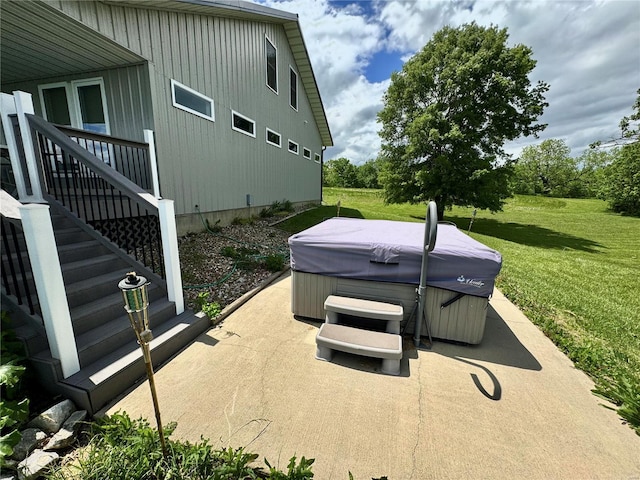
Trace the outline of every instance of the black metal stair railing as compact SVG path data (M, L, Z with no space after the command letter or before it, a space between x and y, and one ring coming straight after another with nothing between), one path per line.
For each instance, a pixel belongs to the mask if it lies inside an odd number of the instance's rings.
M55 127L112 168L145 190L152 190L152 184L148 144L101 134L60 125L55 125Z
M36 145L41 157L43 184L43 190L59 203L161 277L165 278L157 200L142 187L119 173L101 158L88 151L45 120L34 115L27 115L29 123L35 133ZM106 153L112 147L106 146Z
M30 315L41 315L39 304L33 302L35 295L35 288L32 282L31 264L26 253L26 246L20 220L7 217L3 214L0 219L1 224L2 248L1 271L2 286L6 294L15 297L18 304L28 307Z

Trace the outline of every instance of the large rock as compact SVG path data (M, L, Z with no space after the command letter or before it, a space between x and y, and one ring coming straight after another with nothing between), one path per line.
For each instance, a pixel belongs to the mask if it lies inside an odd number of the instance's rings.
M46 446L44 450L55 450L65 448L71 445L76 439L78 430L87 416L87 410L80 410L72 413L62 426L62 428L54 435Z
M27 458L18 464L18 476L19 480L33 480L37 478L58 461L59 455L55 452L47 452L37 449Z
M47 433L52 434L58 431L63 423L76 409L74 403L70 400L65 400L55 405L32 420L29 424L29 427L38 428Z
M37 447L42 445L47 436L44 432L36 428L27 428L21 432L21 440L13 449L12 459L20 461L24 460L30 452L31 452Z

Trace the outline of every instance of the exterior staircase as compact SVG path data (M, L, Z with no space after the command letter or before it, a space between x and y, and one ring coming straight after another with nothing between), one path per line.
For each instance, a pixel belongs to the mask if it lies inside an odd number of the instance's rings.
M14 137L25 139L34 137L34 144L20 144L11 160L13 171L20 176L18 195L29 184L37 203L46 202L49 206L48 216L42 206L23 207L3 190L1 264L2 280L2 310L10 312L11 325L24 344L28 358L42 387L50 392L63 395L93 414L143 379L146 373L142 352L130 323L118 284L131 270L148 279L149 321L154 338L149 345L154 366L158 367L211 326L208 318L183 309L173 203L149 193L150 177L135 177L142 172L152 170L149 163L142 167L130 168L133 163L150 157L152 149L148 145L82 131L66 132L31 114L21 114L30 128L22 133L23 125L11 118L3 126L7 138L13 137L11 128L19 128ZM37 244L35 257L30 258L26 246L24 224L43 226L50 221L53 233L32 234L30 245ZM34 277L35 270L46 301L51 308L40 308ZM47 252L56 248L62 278L50 271L56 266ZM68 307L59 300L63 283ZM68 342L71 331L75 339L76 359L72 341ZM31 216L37 210L40 216Z
M14 321L15 333L25 344L29 358L37 373L40 381L48 391L61 394L71 399L80 407L94 413L145 377L146 372L140 349L124 308L123 298L117 284L132 269L152 281L148 288L150 325L155 338L150 344L154 366L160 366L210 326L209 319L197 316L190 310L176 316L174 303L168 300L164 281L79 220L57 208L52 200L52 221L80 363L81 371L67 378L63 378L59 360L53 358L49 349L41 318L36 316L28 320L19 314ZM37 307L37 295L33 294L32 300ZM8 253L3 250L3 262ZM30 291L35 292L35 286Z

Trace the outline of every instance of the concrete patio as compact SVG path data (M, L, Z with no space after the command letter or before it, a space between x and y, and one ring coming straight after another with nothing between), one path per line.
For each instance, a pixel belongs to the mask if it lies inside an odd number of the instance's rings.
M593 383L568 360L534 325L497 290L491 300L483 342L477 346L462 346L435 341L432 351L416 351L407 337L400 377L379 374L379 360L337 353L333 364L314 359L317 322L294 318L290 310L290 276L284 274L157 371L156 380L163 422L176 421L178 425L172 437L197 442L203 435L215 447L244 447L282 469L293 455L315 458L313 470L317 479L347 479L349 470L357 480L387 475L390 480L469 478L640 479L640 438L592 393ZM146 381L107 409L106 413L125 411L135 418L143 416L153 422L154 414Z

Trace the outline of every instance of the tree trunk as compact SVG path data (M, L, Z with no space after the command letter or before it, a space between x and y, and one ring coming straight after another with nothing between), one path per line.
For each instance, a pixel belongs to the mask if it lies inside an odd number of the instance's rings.
M444 213L445 205L443 200L441 196L436 196L434 200L436 203L437 211L438 221L442 221L444 218Z

